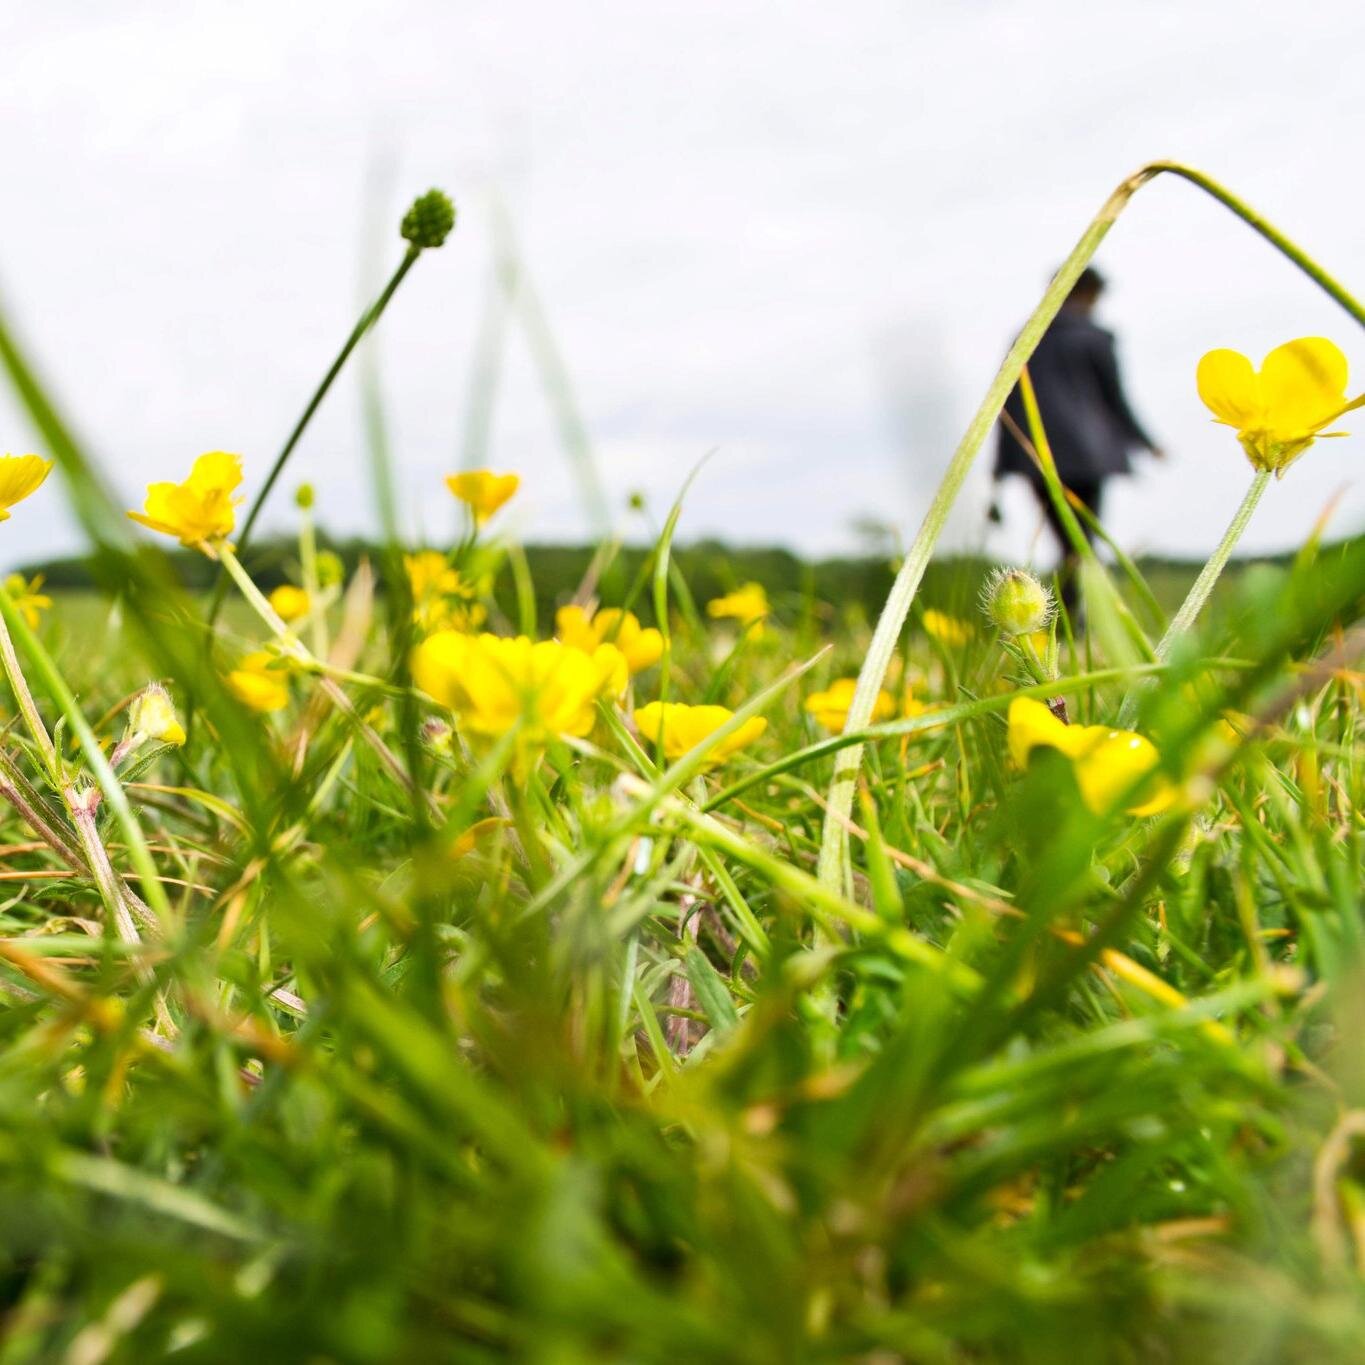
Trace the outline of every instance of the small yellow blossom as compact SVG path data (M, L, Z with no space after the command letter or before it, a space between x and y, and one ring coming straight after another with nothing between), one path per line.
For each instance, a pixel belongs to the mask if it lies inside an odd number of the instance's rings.
M412 674L417 686L456 715L462 730L472 736L490 739L504 734L520 721L525 741L535 744L555 735L586 736L594 727L597 699L619 695L625 689L628 671L624 657L613 645L602 645L590 652L555 641L534 642L526 637L506 638L438 630L413 651Z
M147 739L176 746L184 745L187 736L178 719L169 692L160 684L152 683L135 698L129 708L128 737L134 747Z
M157 482L149 485L143 513L129 511L129 517L155 531L178 538L185 547L204 549L211 553L214 546L226 540L235 527L235 506L242 499L231 497L243 478L240 456L220 451L204 453L196 459L189 477L184 483Z
M923 624L926 631L930 636L946 647L955 648L962 647L974 638L975 632L970 624L931 607L923 612Z
M556 612L557 635L563 643L590 652L603 642L615 645L625 657L630 674L634 675L658 662L663 652L663 637L656 628L643 628L634 613L617 609L604 609L590 615L582 606L566 605Z
M44 481L51 469L52 462L33 454L17 456L7 454L0 458L0 522L10 517L9 509L32 494Z
M17 611L31 629L36 629L39 623L40 613L52 607L52 598L40 591L45 577L40 574L27 582L20 573L12 573L5 579L4 589Z
M404 555L404 563L413 599L413 617L425 634L441 629L468 631L476 629L486 618L486 610L475 598L475 590L448 561L444 555L433 550Z
M460 576L441 552L428 550L404 555L404 564L414 600L421 600L432 595L448 595L456 593L460 587Z
M1098 815L1108 812L1120 798L1129 797L1136 786L1140 797L1127 808L1129 814L1140 816L1156 814L1168 808L1176 798L1173 787L1156 773L1161 759L1152 741L1138 734L1102 726L1068 725L1055 716L1046 705L1032 698L1016 698L1010 705L1008 715L1008 739L1011 756L1020 768L1026 767L1030 753L1037 747L1054 748L1070 758L1081 795L1087 806ZM1153 781L1137 787L1142 778L1153 775Z
M750 581L736 590L707 602L707 614L714 619L730 618L736 620L743 628L754 626L770 614L770 606L765 589L760 583Z
M849 677L834 680L826 690L813 693L804 701L804 709L824 728L832 732L843 732L856 689L858 679ZM871 718L872 724L888 719L896 712L895 701L887 691L880 690L874 704Z
M655 701L638 708L634 714L635 727L650 743L659 743L661 731L664 756L670 760L676 760L694 748L732 718L734 712L720 705L688 705L680 703L662 703ZM732 734L711 749L707 756L705 766L713 767L759 738L766 730L767 720L761 717L753 717L746 721Z
M498 474L488 470L474 470L446 476L445 485L455 497L469 506L476 525L481 526L505 504L518 490L520 481L516 473Z
M1197 391L1218 422L1234 428L1247 457L1256 469L1279 475L1320 436L1338 436L1346 433L1322 431L1340 416L1365 404L1365 395L1347 399L1348 367L1346 357L1332 341L1319 337L1306 337L1285 343L1267 354L1258 373L1244 354L1227 349L1212 350L1200 360L1197 370Z
M290 622L301 619L309 613L311 605L310 597L306 590L291 584L282 584L274 589L269 596L270 605L283 621Z
M228 673L226 680L228 687L239 700L252 709L261 712L272 712L282 709L288 704L289 696L287 668L279 656L267 651L254 651L242 657L235 669Z

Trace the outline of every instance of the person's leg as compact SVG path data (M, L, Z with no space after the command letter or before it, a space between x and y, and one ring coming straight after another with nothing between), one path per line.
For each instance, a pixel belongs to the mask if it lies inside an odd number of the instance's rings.
M1103 495L1103 480L1095 480L1079 482L1069 485L1071 491L1076 497L1090 512L1096 521L1100 520ZM1094 543L1095 535L1084 519L1078 518L1088 541Z
M1045 483L1040 478L1030 478L1030 484L1044 514L1048 526L1058 547L1060 559L1058 574L1062 603L1069 613L1074 617L1077 604L1075 577L1076 560L1065 526L1050 496Z

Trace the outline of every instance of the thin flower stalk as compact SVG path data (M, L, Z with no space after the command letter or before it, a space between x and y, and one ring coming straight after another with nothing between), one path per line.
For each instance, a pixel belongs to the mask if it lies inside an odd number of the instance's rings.
M1243 499L1218 545L1203 567L1155 650L1155 662L1166 663L1178 641L1192 628L1229 560L1233 550L1244 532L1273 475L1272 470L1261 470L1256 473ZM1125 699L1120 712L1119 723L1122 727L1130 726L1138 710L1138 692L1132 690Z
M21 715L40 754L44 768L50 780L57 780L57 761L55 747L34 701L14 648L7 622L9 618L19 616L5 592L0 589L0 661Z

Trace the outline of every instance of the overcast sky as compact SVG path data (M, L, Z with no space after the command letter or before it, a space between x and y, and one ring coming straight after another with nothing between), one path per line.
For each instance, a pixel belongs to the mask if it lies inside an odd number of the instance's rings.
M1355 0L1292 4L956 0L952 2L557 0L277 0L224 3L46 2L0 8L0 296L92 450L134 506L147 480L182 476L203 449L241 451L254 487L354 319L364 280L399 257L396 222L412 193L440 184L461 207L456 235L420 261L382 324L380 355L409 528L438 540L457 523L439 477L458 463L473 345L490 270L489 191L507 200L616 505L640 488L660 519L693 462L716 450L690 497L680 532L828 552L855 547L854 522L869 515L912 534L957 437L1046 278L1117 181L1151 157L1182 158L1224 179L1359 293L1365 269L1361 53L1365 8ZM1170 180L1144 189L1105 245L1099 263L1113 283L1102 310L1119 334L1133 402L1172 457L1116 490L1109 523L1132 549L1198 553L1216 541L1251 474L1230 433L1209 423L1192 385L1197 357L1224 344L1253 354L1304 333L1335 337L1365 388L1365 338L1352 320L1234 219L1191 187ZM524 475L514 523L528 537L575 539L585 530L578 496L523 337L512 331L493 432L492 464ZM1333 528L1343 535L1365 525L1365 417L1358 436L1317 445L1266 498L1245 544L1260 550L1295 545L1343 484ZM340 383L300 448L289 481L315 480L323 521L338 532L372 526L357 385ZM80 546L55 480L0 529L0 564ZM955 544L980 543L988 454L953 523ZM1025 554L1037 519L1021 494L992 549ZM6 390L0 397L0 451L32 450L36 440ZM377 201L392 230L377 262L364 246Z

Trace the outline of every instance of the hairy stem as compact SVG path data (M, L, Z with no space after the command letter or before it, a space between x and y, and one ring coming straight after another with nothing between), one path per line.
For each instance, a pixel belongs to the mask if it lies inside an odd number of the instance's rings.
M1155 650L1156 663L1166 662L1179 639L1191 629L1249 522L1272 476L1271 471L1262 470L1257 472L1220 542L1203 567ZM1138 690L1131 690L1126 696L1120 711L1119 723L1121 727L1129 727L1137 714Z
M6 611L0 613L0 661L19 710L32 737L40 752L49 780L57 781L57 765L55 747L34 702L15 651L6 621L10 606L6 596ZM0 596L5 596L3 588L0 588Z

